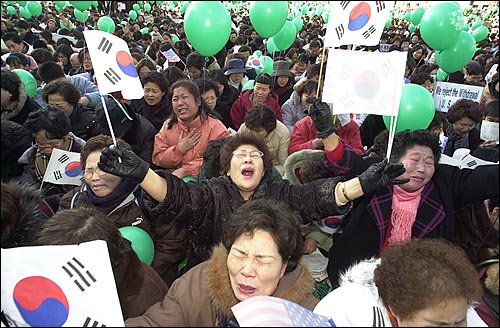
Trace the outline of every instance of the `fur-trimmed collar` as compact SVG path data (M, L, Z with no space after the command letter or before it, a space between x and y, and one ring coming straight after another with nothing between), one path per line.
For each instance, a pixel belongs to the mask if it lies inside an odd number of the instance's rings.
M376 286L373 278L375 269L381 262L380 258L374 258L363 260L354 264L341 274L339 280L339 285L342 286L349 284L356 284L368 287L376 299L378 299L378 290Z
M229 317L234 316L231 310L232 305L233 306L240 302L235 296L231 286L227 265L227 260L228 252L222 244L215 246L208 266L207 278L209 295L212 302L216 307L220 309L223 314ZM305 264L301 262L293 272L287 273L281 279L276 290L272 296L288 300L300 304L307 296L311 294L313 284L313 280Z
M301 184L295 173L296 169L301 166L304 160L313 153L318 152L323 152L323 150L303 149L289 155L284 164L285 173L283 178L288 180L292 184Z

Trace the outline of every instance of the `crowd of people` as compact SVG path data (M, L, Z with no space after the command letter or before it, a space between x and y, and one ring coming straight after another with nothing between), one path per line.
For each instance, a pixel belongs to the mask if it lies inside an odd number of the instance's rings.
M436 108L432 122L424 129L398 131L393 137L381 115L332 114L330 105L321 101L328 53L324 42L327 26L324 15L301 13L302 24L289 48L270 53L263 38L252 25L247 4L231 5L231 33L225 45L214 56L203 56L192 46L184 30L185 5L180 2L157 2L131 16L133 2L96 1L84 23L77 18L74 6L43 2L41 15L25 18L18 5L2 3L1 38L2 248L74 244L100 239L106 240L126 326L239 326L230 308L252 296L272 296L287 299L350 327L376 322L379 326L468 325L498 326L499 141L484 138L481 126L499 125L499 54L498 7L483 19L491 33L476 45L476 52L468 64L447 76L446 82L482 87L480 102L460 98L443 113ZM83 31L98 28L98 20L107 15L115 24L114 34L126 42L145 95L140 99L127 99L119 92L101 95L92 62L100 61L87 48ZM382 32L379 45L352 49L370 52L399 51L408 53L403 84L419 84L433 94L439 79L436 51L426 43L418 28L409 32L410 20L394 17ZM54 149L80 154L81 185L53 183L45 180ZM129 225L145 230L154 242L154 258L151 265L142 262L118 229ZM468 169L448 164L464 150L487 164ZM259 53L272 57L272 72L264 72L248 63ZM328 263L321 279L312 274L307 257L320 256ZM2 323L9 326L9 313L2 313ZM485 8L475 10L485 17Z

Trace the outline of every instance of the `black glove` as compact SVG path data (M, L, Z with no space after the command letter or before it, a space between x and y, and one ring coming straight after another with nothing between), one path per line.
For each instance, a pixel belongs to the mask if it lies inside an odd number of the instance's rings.
M328 104L321 101L310 96L307 100L308 103L312 103L309 109L309 114L312 119L314 124L318 131L317 136L319 138L326 138L337 130L333 122L333 117Z
M100 169L108 173L118 176L131 179L141 183L144 179L149 169L149 164L132 151L118 146L112 145L103 149L98 164L97 164ZM119 157L121 159L120 163Z
M411 180L409 178L403 179L394 179L406 171L402 163L392 164L388 163L388 159L384 159L383 161L373 164L366 169L363 173L358 176L363 192L365 195L376 191L388 185L393 184L402 184Z

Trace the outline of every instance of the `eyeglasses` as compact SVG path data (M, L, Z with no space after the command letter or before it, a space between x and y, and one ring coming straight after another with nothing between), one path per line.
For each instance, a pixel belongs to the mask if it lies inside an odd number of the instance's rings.
M264 154L262 151L256 150L250 150L241 149L233 151L233 156L238 157L236 158L242 159L246 157L248 155L253 159L257 159L262 158Z
M56 141L45 143L40 143L35 141L35 147L41 149L51 148L55 148L60 147L61 141Z
M95 173L99 175L100 176L107 173L98 168L100 167L96 167L95 169L85 169L84 172L84 178L89 179L87 178L91 178L94 174Z

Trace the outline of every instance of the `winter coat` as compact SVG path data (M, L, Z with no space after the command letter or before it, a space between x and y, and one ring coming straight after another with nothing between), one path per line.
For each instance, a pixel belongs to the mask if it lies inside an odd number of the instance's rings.
M203 153L207 148L209 141L231 136L227 129L220 120L210 116L208 116L202 121L199 115L192 122L190 127L180 120L169 129L168 126L170 120L166 121L161 129L155 136L154 147L152 158L154 164L158 166L166 169L170 172L174 172L177 169L183 167L185 176L191 176L197 179L203 160ZM182 132L184 138L190 133L188 132L194 129L201 131L201 136L198 143L192 148L185 153L180 152L177 146L179 138Z
M18 123L8 120L2 120L1 155L1 181L5 182L13 178L21 176L23 172L23 168L18 163L19 158L23 155L24 152L32 146L33 138L31 132Z
M239 97L239 93L237 89L228 85L224 87L224 90L221 96L217 100L215 111L220 114L222 118L222 122L227 128L231 128L236 131L237 130L234 125L231 118L230 114L231 108L233 104Z
M232 289L227 266L228 250L221 244L216 246L210 259L198 265L174 282L163 302L158 303L149 308L141 317L133 318L126 321L126 326L164 326L187 327L209 327L226 326L225 321L231 319L235 322L231 307L239 303ZM288 300L312 310L318 302L312 294L313 280L305 264L300 264L295 270L286 274L281 278L276 290L271 296Z
M19 124L23 125L27 118L29 113L37 109L41 108L40 104L39 104L26 94L23 82L19 88L19 100L16 102L10 102L6 108L2 107L1 118L9 120Z
M290 133L284 124L277 120L276 128L268 134L264 139L272 158L273 166L277 169L281 176L285 175L284 174L284 165L286 160L288 156L288 147L290 140ZM243 132L243 133L252 131L246 127L245 123L243 123L237 133Z
M412 238L442 238L455 242L455 211L468 203L480 201L489 198L494 199L499 197L498 187L499 179L498 165L489 165L479 166L472 170L468 169L461 170L457 167L443 164L438 164L431 180L423 189L412 233ZM392 207L393 185L356 199L353 203L353 208L344 219L342 225L343 233L333 234L333 246L330 251L329 258L328 271L331 282L335 285L338 281L338 273L346 269L356 261L376 256L383 246L389 226ZM382 161L381 157L371 156L364 159L358 155L349 147L345 146L342 159L334 163L326 162L326 168L331 171L334 176L343 175L348 179L352 178L366 170L371 163Z
M77 136L87 141L94 133L94 129L96 122L96 117L94 108L78 104L74 107L73 111L69 117L71 125L71 131Z
M144 160L150 164L152 164L152 157L154 145L154 139L157 132L152 123L140 115L132 111L128 113L133 119L132 126L121 138L129 144L134 152L135 153ZM152 166L153 169L157 167Z
M164 96L163 98L157 105L151 106L144 101L144 97L140 99L135 99L130 102L131 108L137 113L141 115L154 125L154 127L157 132L162 128L164 122L170 117L172 113L172 109L169 103L168 97Z
M143 196L148 209L154 216L159 225L154 232L162 234L162 224L166 225L166 233L172 229L168 224L174 220L179 232L186 231L189 236L189 244L187 249L180 249L171 244L158 245L158 252L162 253L164 247L169 254L182 253L181 260L186 254L190 257L187 269L199 263L208 259L213 246L221 241L224 224L229 220L232 213L245 202L237 187L228 176L224 175L198 182L191 182L187 183L175 176L165 171L156 171L167 180L167 194L164 200L159 203L143 192ZM290 185L287 180L271 181L271 172L267 172L253 194L253 199L267 198L280 200L286 202L302 219L306 223L314 221L318 221L327 216L345 213L351 207L347 204L342 206L337 205L334 194L336 184L344 178L337 177L315 181L305 185ZM179 246L183 246L180 238L177 238Z
M231 108L230 115L233 123L237 130L244 122L246 113L253 107L251 100L251 96L253 93L253 88L242 92L240 96L233 104ZM277 120L283 122L281 111L278 101L278 98L271 93L269 93L268 97L265 103L267 105L273 110L276 115Z
M135 256L128 256L113 264L113 272L119 299L123 315L124 320L141 315L151 306L163 300L168 291L168 287L155 270L147 264L141 261Z
M289 155L301 149L312 149L312 142L317 136L317 130L310 116L307 116L295 123L291 134L289 147L288 151ZM342 125L337 129L336 133L338 137L347 143L353 148L354 148L357 154L362 154L363 152L359 131L359 127L355 121L350 120L348 124Z
M291 132L296 122L305 117L304 108L301 101L301 98L295 90L291 95L289 99L282 105L281 110L282 116L283 118L283 122Z

